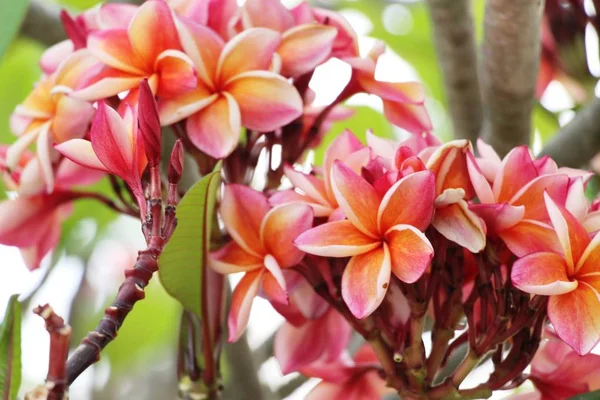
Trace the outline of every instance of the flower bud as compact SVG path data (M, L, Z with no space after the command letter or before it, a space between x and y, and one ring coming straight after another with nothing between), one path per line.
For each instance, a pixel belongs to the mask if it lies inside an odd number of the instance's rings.
M184 159L184 154L183 145L181 140L177 140L174 146L171 154L169 166L168 171L168 177L169 183L178 183L181 177L183 171Z
M144 147L148 161L151 166L158 166L161 156L161 129L156 102L153 94L147 79L141 81L139 88L138 113L139 126L144 144Z

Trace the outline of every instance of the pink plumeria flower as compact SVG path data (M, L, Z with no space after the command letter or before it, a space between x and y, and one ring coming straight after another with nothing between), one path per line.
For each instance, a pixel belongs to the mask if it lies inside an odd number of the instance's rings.
M205 153L215 158L224 158L234 150L239 141L241 126L260 132L272 131L298 118L302 112L302 101L296 89L281 76L268 70L275 50L282 40L278 32L263 28L255 28L244 31L226 43L211 29L182 19L178 24L178 28L183 47L192 60L198 74L198 85L193 91L169 100L159 102L161 121L162 125L169 125L187 118L186 125L187 133L192 143Z
M445 237L474 253L480 252L486 246L486 231L484 223L474 212L470 210L467 201L473 199L475 193L468 173L466 156L472 153L471 143L466 140L456 140L447 143L438 148L429 158L426 167L436 175L436 193L437 197L435 203L436 210L432 225Z
M425 162L426 162L431 154L442 144L437 137L428 132L424 132L419 134L413 134L407 139L399 143L392 140L382 138L374 134L372 130L368 130L366 136L367 145L372 149L375 155L388 161L391 169L394 169L395 159L400 148L405 147L409 148L415 154Z
M186 54L182 52L172 13L168 5L162 0L149 0L137 9L126 28L120 27L95 31L88 36L87 48L94 57L103 64L103 68L82 87L73 94L80 98L91 100L103 99L130 90L132 97L136 95L136 89L141 79L147 78L154 92L160 97L169 98L191 90L196 87L197 80L192 61Z
M545 190L555 201L562 205L566 204L570 186L570 178L565 174L540 174L529 151L526 146L520 146L509 152L503 160L501 167L490 185L479 165L471 153L467 154L467 163L469 174L478 199L481 204L474 204L469 207L484 220L488 231L488 235L498 235L513 253L520 257L542 249L554 248L559 251L554 230L550 224L548 213L543 205L543 195Z
M428 227L433 217L435 193L434 175L429 171L421 171L408 176L395 183L381 198L375 188L340 161L335 161L331 173L331 183L337 202L348 220L330 222L316 227L300 235L295 242L298 248L308 253L325 257L352 257L344 270L342 280L342 296L353 315L360 319L370 315L382 302L389 284L391 272L402 281L413 284L424 272L433 256L433 247L422 231Z
M137 112L129 106L122 118L116 111L101 101L90 132L90 140L80 139L73 139L56 146L59 152L74 162L86 167L110 173L119 176L126 182L136 196L141 209L145 208L145 202L140 177L147 164L147 160L144 150L144 145L138 127Z
M347 63L353 68L353 81L362 91L379 96L383 101L384 114L391 123L412 133L428 132L432 130L430 118L424 105L425 95L422 85L416 82L383 82L375 79L375 71L378 58L384 51L383 43L377 43L365 58L354 57L342 59Z
M287 304L288 299L286 282L282 271L297 264L302 260L304 253L293 246L293 241L298 235L311 227L313 220L312 210L309 206L298 204L281 205L271 209L265 195L242 185L232 184L225 187L220 209L220 214L226 228L233 240L218 251L211 253L209 260L210 265L215 271L225 274L240 272L246 273L233 292L228 324L229 328L229 341L236 341L245 331L248 321L253 298L257 295L261 286L265 295L271 302Z
M548 316L553 325L558 336L580 355L587 354L600 340L600 317L598 313L600 306L600 235L596 235L592 240L584 228L571 213L554 201L548 194L544 192L544 200L561 249L561 253L554 252L552 248L523 257L514 263L511 274L512 283L519 289L532 294L550 296L548 307Z
M337 36L337 28L312 22L297 24L291 11L286 8L279 0L247 0L241 11L241 23L244 28L261 27L272 29L282 34L282 40L277 50L281 65L281 74L287 77L297 77L315 69L319 65L326 61L330 56L334 41Z
M295 203L309 204L317 217L327 217L331 219L339 219L340 215L338 204L331 185L330 173L335 160L341 160L353 169L356 173L360 173L361 169L370 160L370 152L351 132L346 130L335 139L329 146L325 154L323 165L323 180L311 174L306 174L295 170L289 166L284 166L284 174L298 191L292 190L279 191L271 196L269 200L272 205Z

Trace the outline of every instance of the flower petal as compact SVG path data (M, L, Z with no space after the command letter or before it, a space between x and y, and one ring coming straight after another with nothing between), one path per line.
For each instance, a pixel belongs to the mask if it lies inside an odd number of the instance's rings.
M223 93L218 98L189 118L186 124L188 134L192 143L201 150L210 156L219 159L225 158L233 152L239 141L241 125L240 112L238 105L233 97L227 93Z
M181 52L176 50L166 50L159 55L157 59L155 68L159 76L158 85L156 95L162 98L172 98L182 93L189 92L197 87L197 77L191 61L188 56Z
M433 128L429 115L424 105L417 105L397 102L393 102L388 100L383 100L383 108L385 116L391 123L412 133L417 134L427 131L431 131Z
M269 211L265 216L260 227L260 236L266 251L275 257L281 268L288 268L300 262L304 255L304 253L294 246L293 242L299 235L312 227L313 219L313 212L310 206L299 204L289 204L278 206Z
M329 199L332 204L337 204L331 188L331 170L335 161L339 160L343 161L351 154L365 147L356 136L350 130L345 130L336 137L326 150L323 162L323 171L325 186L328 193Z
M467 165L469 176L475 192L479 200L483 204L491 204L496 202L492 189L490 185L477 162L473 154L469 153L467 156Z
M247 0L243 7L242 14L242 20L245 28L256 27L260 27L269 28L279 32L284 32L294 26L294 19L290 11L282 4L280 0Z
M478 216L484 220L488 234L495 235L504 230L514 226L524 218L525 208L524 206L513 206L506 203L500 204L471 204L469 207L471 211L475 212Z
M262 268L257 270L246 273L235 288L232 295L228 320L229 342L235 342L242 336L247 326L254 297L257 295L260 285L266 270Z
M70 96L85 100L92 101L107 98L132 89L137 87L142 77L141 75L133 75L126 73L122 73L117 70L111 68L105 67L95 74L90 79L86 84L74 91Z
M380 232L384 233L394 225L403 224L411 225L420 230L424 230L432 221L434 209L435 191L435 178L432 172L428 171L419 171L403 178L394 184L386 193L379 207L377 219ZM418 193L418 197L414 195Z
M377 248L381 246L381 241L367 236L356 228L351 222L347 220L335 221L320 225L305 232L298 236L294 242L299 249L307 253L327 257L347 257L365 253Z
M333 211L332 207L323 205L315 202L313 199L303 194L298 193L293 190L286 190L282 191L278 191L272 195L269 199L269 203L273 206L285 204L299 203L309 205L313 210L315 217L328 217Z
M126 29L107 29L94 32L89 35L87 41L87 48L92 54L96 58L108 66L127 73L138 75L144 75L144 65L141 60L137 57L132 46Z
M392 272L402 281L408 283L413 283L421 277L432 259L434 251L432 245L422 232L410 225L396 225L388 230L386 234L386 239L389 249L391 260Z
M261 132L271 131L289 123L302 115L302 100L296 89L287 81L279 75L266 71L256 71L241 73L228 82L224 90L231 94L239 105L243 125L249 129Z
M269 205L267 199L263 194L243 185L233 184L225 186L223 197L220 208L220 214L223 220L225 227L235 242L246 251L254 256L262 258L265 254L260 238L260 231L262 222L269 210Z
M519 146L510 151L505 157L494 181L493 188L494 196L497 202L503 202L508 201L523 187L538 176L537 171L533 163L529 148L526 146Z
M55 146L54 148L70 160L80 165L102 171L110 172L98 158L93 149L91 142L83 139L72 139Z
M339 161L335 161L331 173L332 189L338 204L346 216L352 223L355 227L366 235L374 238L378 237L377 211L380 202L379 197L374 187L344 164Z
M288 165L284 165L284 174L290 181L295 188L299 189L312 199L321 204L326 205L330 205L326 197L326 192L324 183L313 175L307 174L297 171Z
M161 123L164 126L173 124L186 118L194 114L208 106L219 98L219 94L212 94L208 88L201 84L195 89L176 97L168 99L159 99L158 106Z
M263 259L247 252L235 242L231 241L217 251L211 252L208 261L210 267L219 273L224 274L229 274L237 272L245 272L260 268L263 266Z
M547 192L550 197L556 202L561 205L566 204L569 184L569 178L565 175L544 175L536 178L527 184L520 190L516 193L510 201L510 204L517 205L525 205L525 211L524 218L536 220L545 222L549 221L549 216L543 198L544 192Z
M474 212L470 210L466 201L460 200L459 202L443 207L437 207L432 224L443 236L452 241L467 249L473 253L477 253L484 249L486 245L486 231L484 223Z
M360 79L361 84L368 93L376 95L391 102L404 103L419 105L423 104L425 100L425 92L422 85L417 82L384 82L373 79Z
M427 168L436 174L436 193L442 193L445 189L458 188L465 190L465 197L468 201L475 195L469 175L466 158L468 154L472 154L472 147L469 141L463 139L451 141L438 148L430 157L427 162Z
M264 257L264 265L269 272L265 274L265 277L262 284L263 291L269 301L284 305L288 305L289 303L286 281L283 275L282 270L277 261L272 255L268 254Z
M522 220L515 225L497 233L511 251L518 257L520 257L537 252L546 251L561 253L560 243L557 239L556 233L553 227L547 224L531 220Z
M567 274L567 266L563 257L555 253L545 252L539 252L524 257L517 260L513 265L511 276L511 280L516 287L525 292L538 295L558 295L570 292L574 290L578 287L578 282L570 280Z
M218 62L217 73L217 80L224 83L241 73L256 70L268 70L270 64L274 53L281 41L281 37L279 33L270 29L262 28L250 28L240 33L231 39L224 47Z
M334 27L311 23L297 26L286 31L283 35L283 39L277 51L282 59L281 75L292 77L296 77L306 73L312 70L325 61L330 56L333 43L338 31Z
M577 289L571 292L557 296L551 296L548 305L548 316L553 325L558 336L579 354L584 355L590 352L600 339L600 315L597 311L600 306L599 295L595 290L585 283L580 283Z
M386 244L383 246L364 254L357 255L351 258L346 267L343 273L342 280L342 296L349 309L356 318L361 319L371 314L381 303L386 294L389 283L391 271L391 266L390 253Z
M56 105L57 106L56 113L53 119L51 131L55 142L60 143L70 139L83 137L86 132L95 110L91 103L66 95L61 96Z

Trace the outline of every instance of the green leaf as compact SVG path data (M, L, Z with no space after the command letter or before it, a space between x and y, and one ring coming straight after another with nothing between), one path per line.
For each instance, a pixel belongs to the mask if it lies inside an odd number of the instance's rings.
M581 394L571 397L570 400L600 400L600 390L596 390L596 391L589 392L585 394Z
M9 301L3 323L0 327L0 396L3 400L12 400L16 399L21 380L21 306L17 299L18 295L13 295Z
M205 266L208 253L211 228L215 210L216 194L220 184L220 162L211 173L205 176L190 188L177 206L177 215L178 225L172 237L166 246L159 259L159 273L160 279L166 291L182 303L183 307L201 317L201 307L202 295L201 291L202 271Z
M547 143L560 129L560 126L557 115L543 107L539 102L535 107L533 113L533 121L535 128L539 131L541 140L543 145Z
M0 8L3 10L0 14L0 58L4 54L13 39L16 35L24 18L29 5L29 0L0 0Z

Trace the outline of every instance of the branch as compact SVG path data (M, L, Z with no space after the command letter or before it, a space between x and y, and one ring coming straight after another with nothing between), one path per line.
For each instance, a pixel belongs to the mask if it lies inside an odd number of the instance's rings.
M515 146L530 143L531 125L531 114L535 99L535 88L540 56L540 26L544 0L490 0L486 2L482 56L483 63L481 73L482 94L484 106L484 114L483 139L495 148L502 156Z
M21 26L20 34L36 41L44 45L50 46L67 38L59 17L61 9L58 5L41 0L31 0L30 5Z
M548 155L561 166L574 167L579 167L591 160L600 150L600 99L594 98L586 107L576 114L574 118L557 133L543 149L540 155Z
M470 0L427 0L434 33L434 38L437 55L443 71L445 86L455 137L474 140L479 136L483 119L482 115L481 98L477 67L477 55Z

